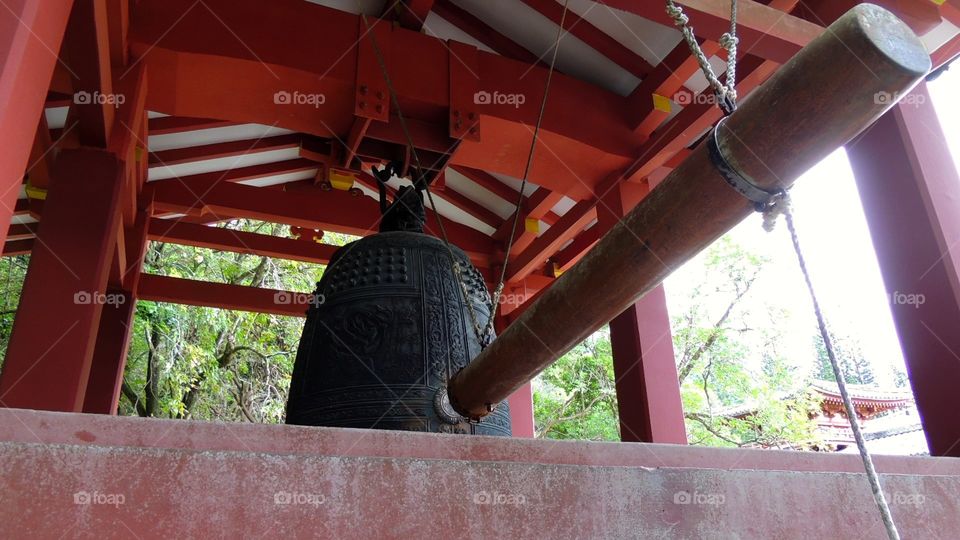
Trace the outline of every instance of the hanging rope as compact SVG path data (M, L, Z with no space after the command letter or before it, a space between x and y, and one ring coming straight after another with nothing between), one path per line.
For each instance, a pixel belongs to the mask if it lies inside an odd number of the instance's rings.
M454 274L462 295L468 308L468 313L478 340L483 349L491 340L490 335L484 332L484 326L480 324L479 319L465 284L460 267L445 230L444 221L436 206L429 183L425 178L421 178L429 203L436 217L442 240L449 256ZM357 0L356 4L365 28L365 33L370 35L371 43L380 68L389 92L392 103L416 166L417 174L421 175L425 174L411 134L400 106L396 92L389 74L382 54L359 0Z
M559 48L559 43L564 29L564 25L568 9L568 0L565 0L563 10L554 45L538 116L533 135L520 187L512 224L507 243L504 260L501 270L499 281L493 295L493 310L488 323L487 331L492 335L495 316L499 307L501 295L505 285L510 255L514 241L524 199L524 192L527 184L544 115L548 96Z
M490 317L485 325L481 325L464 281L461 267L453 251L445 229L443 219L437 209L428 182L423 182L430 206L436 217L443 242L448 252L454 273L467 307L474 331L482 348L486 347L494 338L494 323L506 277L509 257L517 227L524 197L524 190L527 183L544 114L560 41L564 28L565 19L568 11L567 0L564 4L563 12L554 45L543 96L518 196L512 225L507 245L506 258L502 266L500 278L492 299L488 297L492 304ZM396 92L374 35L358 0L357 6L366 31L370 35L371 43L381 70L402 129L418 171L423 171L414 142L399 104Z
M709 140L712 162L717 165L718 171L732 187L755 203L755 207L763 213L763 228L768 232L772 231L779 214L784 216L798 262L811 298L820 333L824 344L865 470L875 502L878 508L889 539L896 540L900 537L884 494L871 456L866 446L862 431L826 326L825 320L808 271L794 223L789 194L783 190L766 194L766 200L760 201L750 195L765 190L752 184L741 174L733 168L723 156L716 141L717 130L722 121L714 129ZM736 34L737 0L731 0L730 31L721 36L719 43L728 53L726 84L720 82L706 56L703 52L681 7L672 0L666 0L666 11L680 29L687 44L718 99L718 105L728 117L736 110L736 60L738 40Z
M818 326L839 390L870 485L872 493L890 540L899 540L900 537L881 487L879 477L868 449L851 399L831 340L819 302L812 283L796 230L789 195L783 191L764 213L764 230L771 231L778 215L783 215L813 306Z
M680 30L686 43L697 61L702 72L717 96L720 108L729 116L736 108L737 93L735 88L736 80L736 69L737 47L739 40L736 33L738 2L734 0L731 3L730 30L719 38L718 42L727 52L726 82L722 83L715 74L709 60L701 48L692 28L689 24L689 19L680 6L676 4L674 0L667 0L666 11Z

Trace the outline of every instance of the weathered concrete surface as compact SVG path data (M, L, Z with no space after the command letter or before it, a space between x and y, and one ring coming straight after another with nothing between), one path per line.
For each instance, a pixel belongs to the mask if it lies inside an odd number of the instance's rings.
M0 537L204 537L537 538L803 538L836 537L881 538L885 537L864 476L841 471L857 471L856 456L813 455L784 452L731 451L639 444L554 443L525 440L372 431L151 420L0 409ZM904 538L955 538L960 530L960 461L948 458L880 458L880 470L914 474L884 474L883 483ZM790 467L819 472L790 472Z

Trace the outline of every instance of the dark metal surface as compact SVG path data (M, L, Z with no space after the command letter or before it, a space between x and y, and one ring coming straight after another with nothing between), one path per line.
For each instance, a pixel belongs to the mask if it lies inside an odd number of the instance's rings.
M437 389L481 352L475 333L471 331L468 312L452 270L447 248L435 237L412 232L388 232L370 236L344 246L333 257L316 291L316 304L308 312L292 378L286 418L287 424L497 435L510 435L509 411L505 402L479 424L448 424L438 417L433 402ZM466 288L478 316L485 320L490 314L489 298L483 279L461 250L452 248L464 273Z

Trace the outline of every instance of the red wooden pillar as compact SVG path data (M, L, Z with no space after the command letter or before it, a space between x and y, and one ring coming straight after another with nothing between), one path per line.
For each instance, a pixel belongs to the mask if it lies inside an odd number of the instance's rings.
M663 287L659 286L609 322L620 423L621 440L628 442L649 442L683 444L687 441L669 317ZM644 193L626 193L620 189L614 189L604 199L598 210L598 227L605 231L630 210Z
M511 395L508 399L508 403L510 408L511 428L513 437L531 438L535 437L535 426L533 400L532 387L532 383L528 383ZM495 320L495 328L498 333L502 332L509 324L508 317L502 316L498 316Z
M533 401L532 388L531 383L527 383L511 395L508 399L510 410L512 436L517 437L531 438L535 437L535 427Z
M29 156L41 115L72 5L72 0L5 0L0 8L0 105L0 160L0 245L4 244L24 173L29 165Z
M119 281L108 286L108 298L123 300L104 306L99 321L95 347L82 412L102 414L116 414L119 401L136 309L136 291L146 250L149 212L141 210L134 225L125 235L126 247L126 257L117 259L125 261L117 277Z
M136 304L135 296L124 290L111 288L107 290L108 297L123 300L103 307L99 321L96 342L83 404L83 412L101 414L116 414L119 400L125 365L131 335Z
M31 258L0 379L0 406L67 411L81 411L102 309L105 295L110 260L116 241L120 218L121 163L110 152L94 150L65 150L59 155L45 203L43 221Z
M913 92L847 147L884 281L891 303L891 310L931 454L960 457L960 422L956 413L960 406L960 331L960 206L960 181L925 84L921 83Z

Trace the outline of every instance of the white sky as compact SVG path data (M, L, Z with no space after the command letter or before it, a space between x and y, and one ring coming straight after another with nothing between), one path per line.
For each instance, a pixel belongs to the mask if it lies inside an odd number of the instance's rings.
M817 293L829 324L838 333L858 337L865 356L873 365L878 384L891 383L891 365L903 366L902 355L890 313L888 297L882 280L854 180L845 152L841 149L813 168L798 181L792 192L798 232ZM814 315L790 241L782 222L772 234L763 231L759 214L748 218L731 232L733 239L751 251L767 256L771 260L749 296L747 307L760 305L765 301L783 306L789 314L779 322L786 332L786 341L782 349L792 361L801 366L812 366L815 358L812 337L816 329ZM960 66L927 84L956 164L960 155L960 105L956 98L960 93ZM664 283L671 315L683 314L689 291L703 278L702 261L700 256L679 270Z

